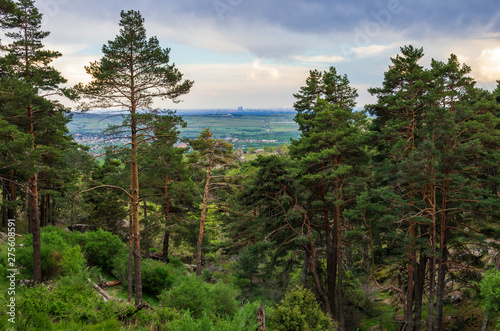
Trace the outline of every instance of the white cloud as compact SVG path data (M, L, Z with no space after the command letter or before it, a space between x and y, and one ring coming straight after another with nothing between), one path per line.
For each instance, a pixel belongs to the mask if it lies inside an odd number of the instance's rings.
M65 77L68 81L67 86L73 86L79 82L86 83L90 82L91 78L90 76L86 74L84 67L85 66L89 65L89 63L100 59L100 56L78 55L66 55L68 56L63 56L57 59L53 62L53 66L62 73L63 77Z
M177 44L173 48L172 61L184 65L177 65L186 78L196 81L191 93L185 96L179 108L248 107L291 107L294 100L292 95L304 84L310 69L316 68L322 70L334 64L340 74L346 74L359 91L358 105L373 101L366 91L367 87L380 86L391 57L399 53L399 47L405 45L423 46L425 55L421 65L429 67L431 57L445 62L450 54L455 52L461 62L470 65L479 85L490 86L500 77L499 59L500 35L495 29L500 13L490 13L493 5L481 9L478 5L463 1L457 11L468 12L459 8L483 10L487 14L484 21L474 18L472 28L467 20L464 25L451 25L438 14L442 11L429 12L427 8L434 8L434 2L428 0L425 5L406 2L402 3L404 11L381 20L378 15L388 7L389 1L344 4L345 8L339 3L294 1L290 2L245 1L228 12L221 21L210 1L188 1L167 4L155 1L100 2L89 0L37 0L38 6L45 4L46 20L43 29L53 32L46 41L47 49L60 51L64 55L53 64L69 79L69 85L90 80L83 67L101 56L100 51L103 44L117 36L120 7L139 9L144 17L148 36L157 36L162 45ZM448 27L448 33L438 27ZM333 19L331 13L339 15ZM434 26L431 21L440 22ZM452 20L454 15L446 15Z
M404 43L398 42L394 42L386 45L381 45L375 44L367 46L354 48L352 51L355 53L358 58L362 58L366 57L377 56L388 51L393 50L399 50L399 47Z
M293 56L292 58L296 60L301 62L312 63L334 63L341 62L347 60L343 57L339 56L317 55L319 56L304 56L298 55L300 56Z
M255 108L288 108L292 107L294 100L293 96L304 83L310 68L295 66L264 64L259 59L252 62L240 64L208 64L179 66L185 77L194 80L194 85L190 93L182 97L184 102L175 107L182 108L224 108L231 107L235 108L239 106ZM162 105L163 108L169 105Z
M500 47L492 49L484 49L481 54L478 60L479 71L480 77L488 81L500 80Z

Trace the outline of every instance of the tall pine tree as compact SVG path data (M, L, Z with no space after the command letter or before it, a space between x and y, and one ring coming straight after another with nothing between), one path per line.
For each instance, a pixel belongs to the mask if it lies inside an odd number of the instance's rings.
M47 118L60 115L66 110L59 103L46 98L51 95L70 95L59 85L66 82L59 72L49 65L55 58L61 57L61 52L45 50L42 42L50 33L41 30L42 15L31 0L20 0L15 3L15 8L9 11L1 22L1 27L6 30L5 35L13 41L9 44L0 46L0 50L7 54L0 60L1 76L15 82L16 88L11 91L17 100L14 107L4 108L6 118L10 120L32 137L31 152L32 156L29 161L25 164L28 175L28 191L30 229L33 235L34 262L33 273L35 281L42 282L41 267L39 198L38 177L42 163L41 159L44 149L43 135L47 129ZM66 121L63 115L57 123L51 130L65 130Z
M329 308L329 312L339 323L340 330L345 328L342 278L344 257L342 240L346 227L345 211L350 208L350 201L355 201L356 193L362 189L365 175L364 170L367 160L364 148L366 141L362 129L366 127L365 113L353 111L358 93L350 84L346 75L342 76L338 74L335 68L331 67L327 72L311 71L306 83L295 96L297 100L294 105L297 111L295 120L301 129L301 137L290 145L290 157L299 161L301 170L300 179L304 188L304 192L308 192L307 202L308 218L312 220L316 229L320 229L326 245L326 259L327 263L326 282L328 301L325 305Z
M82 106L86 108L115 108L126 109L130 115L129 123L130 135L130 160L131 176L130 181L131 211L133 232L134 250L135 302L138 306L142 301L141 263L139 213L139 190L138 145L144 141L141 134L142 130L137 115L140 110L150 109L154 98L170 99L177 103L179 96L189 92L193 82L188 80L182 81L182 74L173 64L169 64L170 58L170 49L162 49L156 37L147 38L144 26L144 19L138 11L121 11L120 32L114 40L110 41L102 47L103 56L100 60L92 63L84 69L92 77L92 81L86 85L80 84L75 87L82 97L91 100Z

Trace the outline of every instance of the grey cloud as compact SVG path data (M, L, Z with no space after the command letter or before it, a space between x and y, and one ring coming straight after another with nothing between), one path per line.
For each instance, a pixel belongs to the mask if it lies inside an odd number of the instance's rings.
M195 34L198 40L215 34L207 34L206 28L216 30L216 35L249 51L257 56L285 57L289 54L303 53L307 51L308 39L315 43L320 39L341 42L343 37L352 41L358 30L369 34L369 29L378 29L376 38L383 39L388 32L397 31L402 38L417 39L457 36L464 38L479 32L500 32L500 12L497 0L483 0L475 2L468 0L449 0L445 1L425 0L354 0L350 1L312 0L188 0L180 1L146 0L137 1L57 0L38 0L37 5L46 10L48 18L52 21L62 20L66 13L73 16L78 16L83 25L87 21L97 22L102 21L118 23L120 10L136 9L141 11L148 22L154 22L156 26L161 25L168 26L185 39ZM287 36L298 40L283 40ZM325 46L326 51L332 48ZM338 37L332 39L332 34ZM182 42L180 37L176 42ZM156 34L156 30L149 33Z

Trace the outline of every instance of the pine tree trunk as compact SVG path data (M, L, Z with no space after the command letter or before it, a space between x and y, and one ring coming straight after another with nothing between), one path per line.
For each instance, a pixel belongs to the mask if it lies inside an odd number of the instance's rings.
M414 331L413 318L414 296L415 287L414 289L415 282L416 262L416 251L415 247L416 229L416 223L414 219L410 217L409 234L409 242L408 259L407 276L408 274L405 308L404 317L405 327L405 331ZM413 189L410 184L410 206L413 212L414 206L414 196L415 194Z
M202 243L206 218L208 203L208 199L210 187L211 171L212 169L215 150L215 145L212 147L209 164L206 176L206 179L202 207L200 225L199 235L197 245L197 256L196 260L197 262L196 275L201 276L202 252Z
M168 265L169 261L169 256L168 258L169 250L169 244L170 234L169 230L165 230L163 243L162 258L163 262L167 263Z
M435 259L436 251L436 227L435 208L433 208L432 223L430 226L430 232L432 251L432 255L429 261L429 313L428 317L427 326L428 331L433 331L435 304L434 306L435 290L435 279L436 257ZM435 204L435 198L434 201Z
M483 320L483 323L481 331L486 331L488 330L489 318L489 312L486 312Z
M326 252L327 264L327 276L326 274L327 282L328 296L330 307L336 308L336 300L337 292L336 294L337 271L337 250L335 246L336 242L336 228L331 226L330 223L328 210L326 206L326 201L324 200L325 204L323 214L323 221L325 229ZM334 237L332 240L332 232ZM333 240L335 244L332 243Z
M308 269L309 262L309 258L307 249L304 249L304 255L303 259L304 259L303 263L302 274L302 286L304 287L306 286Z
M311 225L305 213L303 213L304 224L305 223L307 227L307 233L309 237L310 256L309 259L310 263L310 267L316 287L318 293L322 299L325 305L326 310L331 320L334 320L334 316L330 304L329 300L326 294L325 294L321 285L321 281L317 272L316 266L317 262L317 255L315 246L311 234Z
M129 236L128 249L129 253L128 266L128 272L127 276L128 284L128 302L131 303L133 299L133 271L134 267L133 242L133 235L132 216L131 211L132 213L132 203L130 200L129 217Z
M260 305L258 309L257 310L257 329L258 331L262 331L266 329L265 324L265 307L263 303L260 303Z
M29 216L30 220L32 235L33 233L33 274L35 282L40 283L42 282L41 253L40 228L40 220L38 202L39 204L38 191L38 173L33 168L34 174L30 175L28 181L28 194L30 214ZM32 106L30 104L27 108L28 132L32 137L32 141L31 150L34 151L35 147L35 133L34 131Z
M47 200L48 208L48 213L47 224L55 225L55 207L54 200L52 196L53 195L48 195L48 202Z
M42 283L41 253L40 225L39 211L38 208L38 196L37 177L36 173L29 177L29 186L30 194L29 198L30 202L30 217L32 226L33 242L33 274L35 282Z
M14 170L11 170L10 177L10 189L9 200L12 204L13 203L16 201L16 187L14 181ZM16 211L16 207L14 206L8 209L8 218L11 219L16 219L17 217Z
M135 106L131 113L131 136L132 140L131 149L131 185L132 193L131 191L132 201L132 220L134 244L134 268L135 302L136 307L142 303L142 288L141 265L140 235L139 218L139 187L138 172L137 149L138 144L137 139L137 120L135 116Z
M170 233L168 228L170 224L171 216L170 214L171 208L170 198L168 188L169 182L169 178L167 170L165 173L164 190L164 204L163 209L164 207L165 227L165 231L164 235L162 255L162 259L165 263L169 263L169 256L168 258L169 250L169 245Z
M33 234L33 224L30 212L30 206L31 202L30 191L29 182L28 180L28 185L26 186L25 197L24 216L24 220L25 218L28 222L28 230L30 234Z
M310 238L310 245L311 255L309 259L310 263L310 270L311 270L316 287L316 289L323 301L325 305L326 310L331 320L335 319L334 318L333 314L328 298L324 292L322 287L321 285L321 281L317 272L316 268L317 260L317 256L314 243L313 242L312 238Z
M447 199L449 183L449 177L443 181L442 188L442 193L443 197L441 209L440 241L437 287L437 295L436 299L437 303L436 310L436 314L434 326L434 331L441 331L442 317L444 305L444 297L446 285L447 259L447 213L448 203Z
M338 196L335 207L334 224L335 237L334 238L334 249L336 253L336 270L337 274L336 295L337 307L336 305L335 311L338 323L338 329L341 331L345 330L343 299L343 290L342 277L343 279L342 260L343 256L342 249L342 215L343 193L343 188L339 177L335 177L335 192ZM335 158L335 163L337 166L341 163L337 155ZM345 178L341 181L345 183Z
M40 225L41 227L45 226L46 222L46 196L42 196L40 199Z
M438 268L437 294L436 302L437 300L436 314L434 328L435 331L439 331L441 330L443 310L444 306L444 298L446 283L446 275L447 269L446 265L447 259L446 239L444 233L441 236L441 241L440 254Z
M1 180L2 186L2 202L5 204L6 201L8 201L8 193L7 184L3 179ZM8 213L7 206L3 205L2 206L2 226L7 227L8 225Z
M323 204L323 224L325 231L325 236L326 254L327 264L326 283L329 303L331 308L335 310L336 308L336 301L337 291L336 287L337 277L337 264L336 233L336 228L330 224L329 204L326 200L326 179L323 177L320 184L321 199ZM323 168L327 167L326 166L325 162L323 162ZM332 311L335 316L337 311ZM333 240L332 237L332 231L333 233Z
M337 236L336 228L330 224L330 214L328 209L329 205L326 199L326 179L323 177L320 184L321 200L323 203L323 225L325 229L326 258L326 287L328 291L328 299L330 302L330 306L333 310L333 316L337 313L336 309L337 305L336 299L337 293L337 263L336 234ZM326 166L325 162L323 162L324 169Z
M414 330L421 330L422 305L423 293L424 292L425 274L427 262L427 257L424 252L420 251L420 257L419 262L417 265L417 269L415 275L415 287L414 310Z
M338 329L341 331L345 330L343 304L343 286L342 281L343 277L342 262L342 246L341 237L342 227L340 206L337 206L336 217L335 224L336 222L336 242L335 244L337 252L337 298L337 309L336 309L338 324Z
M146 258L150 258L150 234L148 234L145 244L145 254ZM148 216L147 213L147 200L145 196L143 199L143 209L144 217L146 220Z

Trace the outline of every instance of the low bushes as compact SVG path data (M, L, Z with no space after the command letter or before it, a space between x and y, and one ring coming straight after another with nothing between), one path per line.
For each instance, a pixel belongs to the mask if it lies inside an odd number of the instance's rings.
M220 282L214 285L205 283L198 277L191 276L179 278L171 289L161 293L159 297L160 303L164 306L189 311L194 318L201 318L204 314L222 317L232 317L237 309L237 303L235 299L237 293L233 288Z
M86 258L89 265L101 268L103 272L116 275L122 272L119 270L115 270L118 263L117 259L122 260L128 260L128 251L126 246L118 236L106 231L100 230L96 231L92 231L84 233L71 233L75 235L75 239L79 240L84 248Z
M160 294L163 290L170 289L173 284L180 275L181 277L184 268L181 262L181 269L175 260L179 260L175 258L172 258L170 263L166 264L163 262L147 259L142 260L141 264L142 282L143 291L156 296Z
M78 232L68 233L63 229L52 226L41 228L42 276L44 280L50 279L59 276L69 275L77 272L83 269L87 263L91 266L95 266L108 274L119 275L126 274L126 270L120 270L126 267L120 263L123 260L127 260L127 250L126 246L117 236L102 230L83 233ZM18 249L16 258L19 264L23 267L22 270L23 275L27 277L32 277L33 259L33 240L31 235L27 235L22 248Z
M63 277L55 284L50 286L40 285L28 289L24 289L19 296L18 310L19 314L18 319L18 324L25 326L27 330L32 329L49 330L56 329L53 323L58 321L62 321L76 325L96 324L106 321L116 310L116 302L104 302L100 296L86 280L87 276L83 271L75 275Z
M272 330L295 331L329 330L334 328L329 318L323 311L319 305L314 295L310 290L298 286L286 293L284 298L275 309L271 317Z
M82 269L86 263L80 246L76 244L71 244L66 238L68 234L62 229L54 227L47 227L42 229L41 234L41 245L42 277L45 280L64 275L69 275ZM33 276L33 242L32 235L27 235L23 247L19 248L16 253L16 257L19 264L23 267L21 271L23 275L30 278Z

